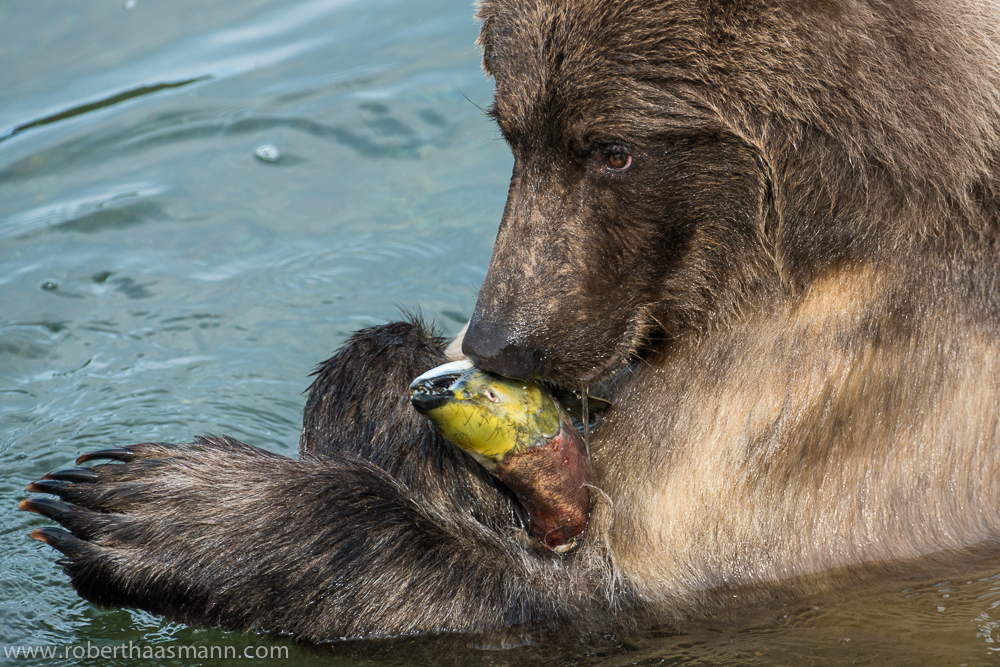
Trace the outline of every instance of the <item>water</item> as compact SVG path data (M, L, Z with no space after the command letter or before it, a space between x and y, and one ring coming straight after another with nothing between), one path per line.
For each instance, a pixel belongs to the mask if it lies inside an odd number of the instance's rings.
M44 519L13 510L27 482L69 463L81 451L141 440L183 441L198 433L225 433L290 456L295 451L307 376L353 329L399 317L400 307L418 309L445 333L455 333L471 312L504 200L512 158L478 107L490 103L491 87L480 71L471 6L463 0L89 0L8 0L0 5L0 349L0 471L0 620L0 648L57 646L55 659L0 659L2 664L79 665L66 648L115 645L285 647L299 664L367 664L363 654L328 656L273 638L186 628L140 612L100 610L76 598L48 548L26 537ZM464 641L430 643L426 655L437 662L505 664L534 659L572 664L980 664L1000 648L1000 584L989 570L832 594L734 625L701 625L618 646L581 646L577 656L543 646L498 650L466 647ZM374 661L405 665L412 649L406 644L381 650ZM168 665L178 660L144 659L82 660L91 664Z

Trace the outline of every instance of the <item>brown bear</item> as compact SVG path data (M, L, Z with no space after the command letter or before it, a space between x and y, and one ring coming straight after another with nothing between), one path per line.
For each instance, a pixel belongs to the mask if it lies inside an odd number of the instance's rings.
M63 566L81 595L100 604L139 607L191 624L280 631L306 640L544 626L596 631L719 610L733 589L762 590L848 566L893 561L1000 538L1000 198L1000 8L971 0L481 0L484 67L497 84L493 114L516 160L492 261L461 349L483 369L605 396L614 404L589 432L594 508L582 546L567 555L551 554L528 536L512 495L409 410L404 387L418 374L444 361L441 343L416 324L398 323L359 333L318 371L305 411L300 460L291 460L223 438L207 438L182 446L142 444L90 454L119 462L51 473L28 488L62 498L21 503L65 525L32 534L64 553Z

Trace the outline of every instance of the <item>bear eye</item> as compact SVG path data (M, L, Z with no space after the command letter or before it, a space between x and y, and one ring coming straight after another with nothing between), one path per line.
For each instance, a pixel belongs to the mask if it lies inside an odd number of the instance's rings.
M626 151L619 148L609 150L605 154L606 164L609 170L619 172L627 170L632 165L632 156Z

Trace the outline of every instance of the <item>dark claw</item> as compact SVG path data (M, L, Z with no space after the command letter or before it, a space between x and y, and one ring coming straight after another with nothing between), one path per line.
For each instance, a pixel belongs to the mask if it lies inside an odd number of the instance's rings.
M79 511L75 506L60 501L40 498L23 499L17 507L21 510L34 512L61 523L69 516Z
M42 480L57 480L78 483L89 483L96 482L99 478L98 474L87 468L73 468L53 471L43 475ZM89 456L88 453L83 456Z
M48 480L44 479L28 484L25 490L32 493L46 493L55 495L59 495L70 485L65 482L54 480Z
M42 542L56 549L66 555L71 555L70 552L78 552L87 546L87 543L65 530L59 528L46 526L38 528L32 531L29 535L31 538Z
M130 461L135 457L135 453L125 448L116 447L92 451L84 454L77 458L75 463L79 465L87 461L108 459L126 462Z

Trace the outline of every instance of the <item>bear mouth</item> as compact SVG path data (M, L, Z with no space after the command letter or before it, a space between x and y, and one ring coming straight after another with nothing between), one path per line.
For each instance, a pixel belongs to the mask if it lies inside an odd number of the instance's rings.
M599 362L580 372L574 372L571 367L584 365L578 362L571 362L569 373L561 373L558 363L551 366L551 371L544 381L557 388L575 392L584 391L594 394L603 395L608 393L606 386L613 384L615 379L641 359L643 355L655 349L654 335L661 327L643 309L639 309L628 321L611 353L605 356L596 355Z

